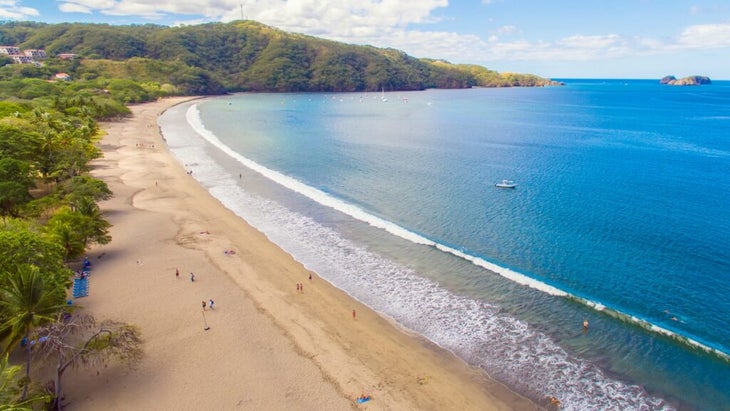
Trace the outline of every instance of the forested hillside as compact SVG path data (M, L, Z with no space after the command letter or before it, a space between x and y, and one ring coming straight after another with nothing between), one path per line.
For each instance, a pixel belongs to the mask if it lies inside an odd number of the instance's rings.
M155 84L162 94L214 94L239 91L340 91L413 90L428 88L443 88L537 86L553 84L548 80L532 75L499 73L480 66L451 64L440 60L418 59L397 50L345 44L304 35L288 33L253 21L237 21L229 23L213 23L191 26L171 27L152 25L113 26L104 24L8 22L0 25L0 44L17 46L23 49L44 49L50 58L44 67L4 67L0 73L0 79L52 76L54 71L67 71L74 79L89 80L123 78ZM71 62L54 59L61 53L76 53L80 58Z

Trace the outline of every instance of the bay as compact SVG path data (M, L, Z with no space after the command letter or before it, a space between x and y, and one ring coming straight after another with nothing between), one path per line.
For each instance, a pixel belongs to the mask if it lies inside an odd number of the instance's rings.
M671 87L640 80L565 80L566 87L503 89L439 90L388 93L385 103L379 93L309 94L241 94L176 106L159 120L170 148L212 194L324 278L410 330L418 332L539 402L548 394L560 398L568 409L724 409L729 394L730 310L730 213L727 209L730 192L730 82L698 87ZM516 181L517 189L499 189L493 185L505 178Z

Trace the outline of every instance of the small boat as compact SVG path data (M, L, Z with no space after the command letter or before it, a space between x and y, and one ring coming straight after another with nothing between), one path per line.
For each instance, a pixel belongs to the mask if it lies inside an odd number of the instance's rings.
M495 186L499 188L509 188L513 189L517 187L517 184L510 180L503 180L499 183L496 183Z

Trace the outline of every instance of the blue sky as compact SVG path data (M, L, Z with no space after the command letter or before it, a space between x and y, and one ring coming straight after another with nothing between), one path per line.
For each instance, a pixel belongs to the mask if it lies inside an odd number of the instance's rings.
M723 0L430 0L0 0L0 20L36 21L52 23L67 22L86 22L116 24L146 24L175 25L237 20L243 16L281 29L351 43L395 48L417 57L439 58L455 63L479 64L501 72L531 73L550 78L660 78L671 73L678 77L699 74L715 79L730 79L730 1Z

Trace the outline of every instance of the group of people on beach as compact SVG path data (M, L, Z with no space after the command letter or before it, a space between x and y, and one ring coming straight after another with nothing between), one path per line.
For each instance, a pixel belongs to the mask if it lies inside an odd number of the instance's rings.
M202 302L202 309L205 311L209 307L212 311L214 308L214 301L211 297L207 303L204 299ZM176 279L180 279L180 273L179 268L175 268L175 273ZM190 272L190 281L193 282L195 281L195 274L192 272Z
M85 257L82 263L82 267L81 269L74 272L74 277L79 279L83 279L88 277L90 273L91 269L91 265L92 265L88 257Z

